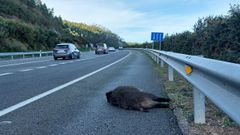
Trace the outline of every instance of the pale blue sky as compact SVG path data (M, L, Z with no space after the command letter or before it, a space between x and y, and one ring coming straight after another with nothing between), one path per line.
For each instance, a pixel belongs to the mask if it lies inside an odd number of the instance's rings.
M108 28L113 32L117 34L121 37L128 42L141 42L150 41L150 33L153 31L157 31L166 33L170 34L182 32L186 30L192 31L193 25L197 22L198 18L206 17L210 15L227 15L229 9L231 4L240 4L240 0L41 0L50 8L54 8L55 15L60 16L64 19L75 22L80 22L88 24L98 24Z

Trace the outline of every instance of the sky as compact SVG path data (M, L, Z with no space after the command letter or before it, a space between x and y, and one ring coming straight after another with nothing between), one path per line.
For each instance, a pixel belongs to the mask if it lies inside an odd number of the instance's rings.
M117 34L127 42L151 42L150 38L151 32L163 32L164 35L169 34L169 35L186 31L193 31L193 27L199 18L210 16L227 15L231 5L236 4L240 4L240 0L42 0L42 2L46 4L48 8L54 8L54 15L60 16L65 20L84 23L91 25L96 24L101 25L111 30L112 32Z

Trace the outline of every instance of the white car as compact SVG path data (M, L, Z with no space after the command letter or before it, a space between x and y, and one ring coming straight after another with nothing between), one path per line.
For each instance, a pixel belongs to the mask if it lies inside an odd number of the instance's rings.
M108 48L109 52L115 52L116 51L114 47L110 47Z
M120 50L121 50L124 48L122 47L117 48Z

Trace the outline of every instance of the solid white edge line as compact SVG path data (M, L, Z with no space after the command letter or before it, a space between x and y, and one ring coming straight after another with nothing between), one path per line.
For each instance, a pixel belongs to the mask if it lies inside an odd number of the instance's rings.
M42 98L47 96L64 88L80 81L97 73L103 70L120 62L128 57L131 53L128 54L128 55L108 65L97 70L85 75L81 77L64 84L52 89L47 91L43 93L26 100L21 102L17 104L7 108L0 111L0 117L16 110L29 104Z

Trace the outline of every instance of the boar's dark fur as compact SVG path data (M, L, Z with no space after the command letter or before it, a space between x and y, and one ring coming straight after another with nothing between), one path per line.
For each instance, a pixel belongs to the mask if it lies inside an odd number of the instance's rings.
M146 112L151 108L169 108L169 104L170 100L169 98L161 98L149 93L143 92L139 90L139 89L132 86L119 86L113 90L106 93L107 101L109 103L114 106L116 106L124 109L144 111Z

